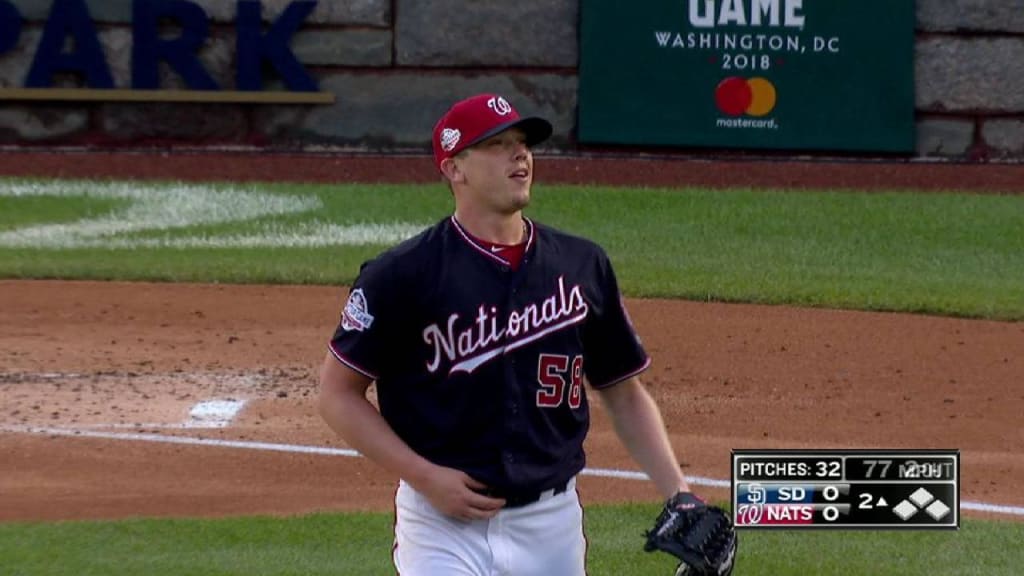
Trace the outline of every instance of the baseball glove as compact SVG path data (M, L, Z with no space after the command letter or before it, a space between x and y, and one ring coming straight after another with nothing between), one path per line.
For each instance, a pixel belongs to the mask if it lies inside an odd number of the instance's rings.
M689 492L680 492L668 500L655 522L654 528L646 533L645 551L661 550L678 558L681 562L675 576L728 576L732 573L737 547L737 539L735 531L727 513L720 508L707 506L701 499Z

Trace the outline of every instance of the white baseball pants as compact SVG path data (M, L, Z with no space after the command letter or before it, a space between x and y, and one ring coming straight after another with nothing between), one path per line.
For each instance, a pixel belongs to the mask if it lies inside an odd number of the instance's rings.
M518 508L505 508L490 520L463 521L443 515L430 504L427 499L404 482L400 482L396 495L395 545L392 558L400 576L585 576L586 542L582 527L583 513L573 479L566 490L558 494L544 493L538 501Z

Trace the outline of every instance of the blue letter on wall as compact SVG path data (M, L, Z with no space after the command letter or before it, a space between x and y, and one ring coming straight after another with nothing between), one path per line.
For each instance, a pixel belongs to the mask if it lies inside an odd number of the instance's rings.
M26 87L35 88L42 88L51 86L53 74L57 72L72 72L84 75L87 86L94 88L109 89L114 87L114 82L108 67L93 23L84 0L54 0L49 17L45 25L40 42L25 83ZM66 53L62 50L69 35L73 38L73 52Z
M184 0L133 0L133 13L132 87L136 89L159 89L159 61L166 61L183 79L188 88L199 90L216 90L220 87L200 63L197 53L208 36L209 26L206 13L200 6ZM179 37L171 39L161 39L159 34L161 19L169 19L180 25L182 31Z
M20 35L22 23L22 18L16 7L5 0L0 0L0 54L1 54L15 47Z
M262 90L262 65L265 60L269 61L284 81L290 91L317 91L317 84L309 75L290 49L291 38L316 6L316 1L306 1L302 0L291 3L272 25L266 35L262 35L261 6L259 1L244 0L237 3L238 10L236 23L238 64L237 75L237 86L239 90Z

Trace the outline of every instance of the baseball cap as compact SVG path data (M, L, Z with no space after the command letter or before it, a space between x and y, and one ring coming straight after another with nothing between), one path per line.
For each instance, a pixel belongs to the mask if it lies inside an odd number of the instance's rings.
M508 129L515 127L525 131L527 145L532 146L544 141L552 134L553 128L549 121L539 117L521 117L505 98L496 94L487 93L477 95L455 103L435 125L432 140L435 164L439 170L443 160L454 156L463 150Z

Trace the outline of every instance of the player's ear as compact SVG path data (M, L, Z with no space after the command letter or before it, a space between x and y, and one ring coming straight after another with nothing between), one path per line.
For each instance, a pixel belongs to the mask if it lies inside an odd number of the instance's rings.
M441 162L440 167L441 171L450 182L459 182L464 181L465 175L454 158L446 158Z

